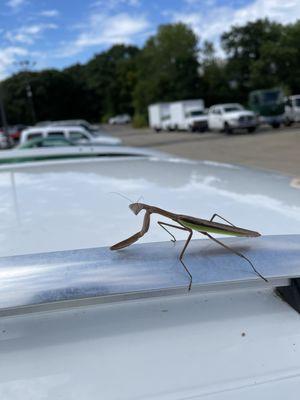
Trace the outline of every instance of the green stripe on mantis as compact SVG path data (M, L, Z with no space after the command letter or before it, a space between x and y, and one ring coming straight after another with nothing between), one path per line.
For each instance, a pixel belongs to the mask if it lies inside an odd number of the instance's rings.
M212 227L210 227L198 224L194 224L189 222L187 222L181 219L178 221L184 226L190 229L200 232L208 232L212 233L228 235L233 236L245 236L244 234L235 232L230 232L230 226L228 227L229 231Z

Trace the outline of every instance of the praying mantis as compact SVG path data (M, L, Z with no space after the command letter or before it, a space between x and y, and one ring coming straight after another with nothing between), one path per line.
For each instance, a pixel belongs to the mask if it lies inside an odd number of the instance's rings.
M130 210L137 216L143 209L145 212L142 228L141 230L128 238L110 247L111 250L118 250L131 245L145 235L149 229L150 225L150 218L151 214L157 214L167 218L178 224L176 225L167 223L158 220L158 224L172 237L172 241L175 242L177 238L165 227L170 227L188 232L188 237L180 254L179 259L190 278L189 290L191 289L192 283L192 276L189 270L183 262L183 257L189 243L193 235L193 231L199 232L231 252L244 259L249 263L255 273L266 282L268 282L257 270L249 259L241 253L231 248L209 234L212 233L243 237L255 237L262 236L258 232L238 227L233 224L218 214L214 213L210 220L201 219L186 215L178 214L168 211L158 207L136 202L129 205ZM227 224L212 221L217 217L227 223Z

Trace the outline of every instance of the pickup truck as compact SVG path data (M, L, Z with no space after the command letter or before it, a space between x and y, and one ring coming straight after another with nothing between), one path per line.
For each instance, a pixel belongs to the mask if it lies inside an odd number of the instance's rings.
M210 130L223 131L229 134L235 131L241 129L246 130L250 133L254 132L258 125L258 121L256 115L251 111L246 110L242 105L234 103L233 104L227 103L229 104L220 104L210 107L208 115L208 126Z

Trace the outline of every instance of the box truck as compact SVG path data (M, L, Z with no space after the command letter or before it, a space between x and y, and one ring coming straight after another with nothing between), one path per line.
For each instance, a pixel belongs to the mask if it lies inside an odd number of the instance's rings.
M177 101L170 104L170 129L173 130L198 131L203 131L207 130L208 124L208 118L205 112L204 102L201 98L196 100L191 100Z
M171 124L170 117L171 119L170 112L170 103L157 103L149 106L148 108L149 126L153 129L158 132L161 130L166 130L170 129L170 122Z

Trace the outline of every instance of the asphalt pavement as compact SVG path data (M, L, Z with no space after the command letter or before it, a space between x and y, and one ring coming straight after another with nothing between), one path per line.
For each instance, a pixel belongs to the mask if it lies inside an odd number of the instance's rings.
M177 132L163 132L157 133L148 128L144 129L135 129L128 125L120 126L115 126L103 125L102 128L108 133L122 139L124 145L151 148L166 152L186 158L200 160L209 160L217 162L240 164L255 167L273 170L290 175L300 177L300 124L289 127L285 127L277 129L266 127L260 127L256 132L251 134L244 132L235 133L231 135L227 135L223 133L211 132L199 133Z

